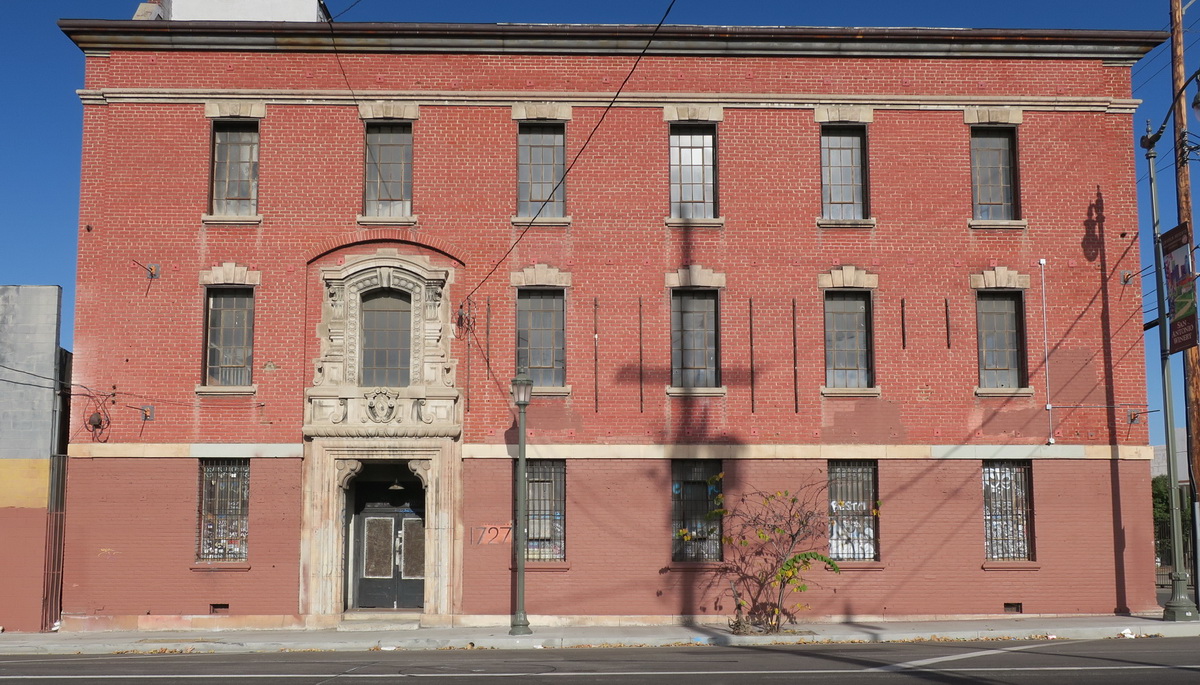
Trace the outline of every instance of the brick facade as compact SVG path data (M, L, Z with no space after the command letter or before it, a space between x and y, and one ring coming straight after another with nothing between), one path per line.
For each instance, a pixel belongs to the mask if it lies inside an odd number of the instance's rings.
M471 531L511 524L516 294L512 275L533 266L571 275L564 292L566 393L537 394L527 412L531 456L567 460L567 561L530 566L528 607L533 616L725 619L733 605L715 569L671 567L671 458L721 458L728 493L823 483L828 459L878 460L880 560L836 575L815 571L807 616L987 615L1017 602L1027 614L1142 612L1155 608L1146 426L1128 418L1145 404L1139 279L1121 276L1139 272L1129 66L1165 36L1153 32L899 32L757 29L723 39L702 29L668 28L676 47L650 50L614 107L605 107L634 61L588 42L607 31L640 48L648 33L595 27L509 29L548 48L500 47L495 28L383 27L393 46L378 49L353 25L300 24L286 30L312 41L308 49L264 48L265 26L245 23L245 36L217 48L223 29L165 25L203 50L173 47L139 22L64 22L63 29L87 53L74 378L97 393L74 414L64 615L72 628L101 623L155 627L227 608L230 623L326 625L350 605L345 555L356 535L342 523L357 486L332 471L408 462L426 486L426 622L504 622L510 609L511 544L483 544ZM377 263L423 281L418 380L391 395L403 417L380 423L347 378L358 364L337 331L343 306L332 276ZM717 273L721 393L687 398L671 394L671 275L692 267ZM226 264L254 272L253 392L204 392L206 274ZM566 223L517 225L517 104L569 104L566 123ZM871 275L874 393L826 394L822 278L847 268ZM251 460L248 569L196 570L197 468L203 456ZM401 103L412 126L412 223L363 223L364 103ZM1020 275L1029 392L979 393L975 279L1000 271ZM669 221L668 111L721 112L715 123L720 221L683 227ZM988 569L984 559L981 460L1031 459L1036 560L1016 570ZM238 101L259 125L258 221L208 222L214 103ZM822 225L821 121L866 111L870 226ZM1000 117L1016 130L1020 225L972 227L971 123ZM419 50L411 37L462 40L463 49ZM93 443L82 426L99 405L109 417ZM786 46L775 56L757 52L755 39Z

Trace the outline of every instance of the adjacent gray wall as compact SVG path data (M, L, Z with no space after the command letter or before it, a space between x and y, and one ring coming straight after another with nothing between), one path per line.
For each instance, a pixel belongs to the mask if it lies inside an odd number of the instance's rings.
M54 407L54 383L55 371L61 315L61 288L57 286L0 286L0 458L49 458L52 452Z

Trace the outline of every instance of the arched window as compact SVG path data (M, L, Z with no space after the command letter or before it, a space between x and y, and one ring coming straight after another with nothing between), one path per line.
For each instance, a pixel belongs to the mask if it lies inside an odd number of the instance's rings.
M362 360L361 364L360 385L366 387L398 387L410 385L411 333L411 298L409 294L394 290L379 290L363 296L361 310Z

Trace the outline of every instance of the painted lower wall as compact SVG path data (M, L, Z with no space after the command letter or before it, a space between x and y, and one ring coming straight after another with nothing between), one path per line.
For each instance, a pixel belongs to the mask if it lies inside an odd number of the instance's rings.
M879 459L880 562L846 562L840 575L813 569L800 620L1000 614L1015 603L1027 614L1105 614L1156 611L1148 459L1037 459L1033 461L1035 562L989 564L984 558L981 463L978 459ZM299 627L301 501L301 459L259 458L251 459L250 562L221 568L195 563L198 460L191 458L76 458L71 458L64 594L64 628ZM720 622L735 611L727 578L714 566L671 562L670 459L567 459L567 538L565 563L529 563L527 609L539 621L607 621L629 616L662 623L685 616ZM506 622L512 597L511 543L489 531L512 523L512 461L500 456L464 458L460 525L455 535L462 547L462 583L454 591L456 623ZM752 490L799 490L826 482L825 459L727 459L722 464L727 503ZM212 604L228 604L230 616L210 616Z
M1025 614L1102 614L1156 611L1148 468L1147 461L1039 460L1033 463L1035 563L987 563L984 557L984 528L980 461L972 460L880 460L878 470L880 507L880 562L844 562L842 574L812 570L810 588L800 601L810 606L800 617L892 617L1001 614L1007 604L1020 604ZM583 460L567 462L567 561L562 564L532 564L527 587L527 609L530 614L720 616L734 612L727 578L715 569L671 562L670 464L661 460ZM464 560L464 614L507 614L510 610L507 576L509 546L470 536ZM727 507L744 491L790 489L825 480L825 461L749 460L723 463ZM465 463L467 525L511 522L510 492L493 484L512 481L509 461L478 459Z
M290 458L251 459L249 540L250 558L246 564L208 564L196 562L198 507L198 462L195 458L71 458L68 486L63 601L64 629L96 617L210 615L215 604L228 605L228 614L296 616L298 594L301 461Z
M0 625L6 631L38 631L41 627L43 575L44 570L47 512L43 504L42 508L28 507L0 507L0 549L5 550L0 556Z

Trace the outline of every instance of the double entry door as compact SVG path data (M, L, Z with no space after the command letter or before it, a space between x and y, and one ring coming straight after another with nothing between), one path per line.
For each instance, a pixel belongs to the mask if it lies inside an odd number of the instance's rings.
M352 607L362 609L414 609L423 607L425 554L424 517L424 490L415 478L404 479L397 477L390 481L358 480L355 487L354 506L348 557L349 575L352 580Z

